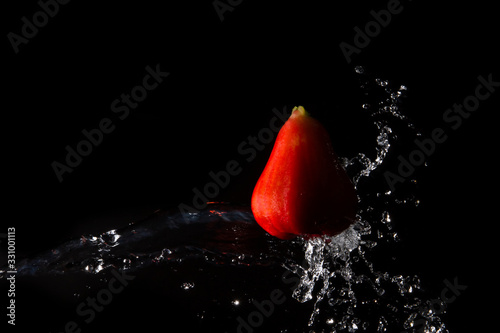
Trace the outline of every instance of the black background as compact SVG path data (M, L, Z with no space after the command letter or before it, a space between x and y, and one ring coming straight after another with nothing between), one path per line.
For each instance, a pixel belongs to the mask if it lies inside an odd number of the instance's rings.
M498 67L498 23L493 4L402 1L403 10L348 64L338 45L343 41L353 45L354 26L362 28L372 19L369 12L387 8L387 1L353 2L285 1L243 1L220 20L211 1L180 1L160 3L151 1L106 3L73 1L60 7L58 14L15 54L6 34L20 33L23 15L29 18L41 8L34 0L3 6L4 39L3 158L3 228L16 226L18 256L28 256L85 233L99 233L141 218L153 210L192 202L194 186L200 188L209 181L208 172L222 170L230 159L240 160L243 170L216 199L246 203L269 154L271 144L250 163L246 163L236 148L250 135L256 135L274 115L271 109L302 105L326 125L339 156L354 156L371 136L357 122L360 110L359 90L353 66L362 65L375 75L409 88L403 107L424 134L443 126L442 115L449 108L474 92L479 74L500 82ZM488 327L496 297L494 236L497 217L496 139L498 91L455 131L447 129L449 137L415 174L420 207L395 221L403 236L402 268L408 272L419 274L436 296L444 288L443 280L456 278L469 288L449 307L446 323L452 332L467 332L470 327ZM74 147L83 138L81 130L95 128L102 118L111 118L116 127L60 184L51 167L53 161L64 162L66 144ZM146 66L157 67L171 74L122 122L110 109L111 102L143 81ZM18 322L27 321L31 315L18 308ZM53 314L54 331L65 321ZM409 142L401 151L414 149Z

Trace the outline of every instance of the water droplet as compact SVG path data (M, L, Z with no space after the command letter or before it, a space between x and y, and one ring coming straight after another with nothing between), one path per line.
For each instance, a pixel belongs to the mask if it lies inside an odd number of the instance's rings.
M354 69L357 74L362 74L366 71L365 70L363 66L355 66L355 68Z
M385 211L382 213L382 217L381 222L385 224L391 222L391 218L389 212Z
M186 282L182 284L181 287L181 288L185 290L189 290L193 288L194 288L195 284L191 282Z
M388 81L387 80L383 80L379 78L376 78L375 81L379 86L384 87L388 85Z

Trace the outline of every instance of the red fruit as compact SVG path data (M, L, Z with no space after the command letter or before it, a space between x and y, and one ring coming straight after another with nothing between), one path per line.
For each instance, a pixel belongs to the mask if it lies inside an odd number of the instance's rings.
M291 115L280 131L267 164L254 189L251 202L252 211L256 220L268 233L281 239L290 239L297 235L309 236L326 235L336 235L347 228L354 222L356 210L357 198L354 187L333 150L329 136L325 128L316 120L309 116L303 107L299 106L294 108Z

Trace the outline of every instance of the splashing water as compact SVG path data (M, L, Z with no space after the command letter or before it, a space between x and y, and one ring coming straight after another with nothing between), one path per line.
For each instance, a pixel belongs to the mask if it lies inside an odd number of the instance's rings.
M314 300L314 307L308 323L310 327L325 327L317 321L323 321L329 328L329 332L345 331L350 332L362 331L391 332L447 332L443 322L417 294L421 289L419 276L407 276L378 271L368 257L382 239L398 242L400 237L393 229L390 208L379 202L372 206L369 197L381 198L385 203L389 202L419 205L419 200L413 196L403 200L397 199L391 191L373 192L373 185L367 191L360 181L379 169L387 158L391 145L398 137L393 129L394 125L410 131L410 135L418 136L415 126L400 110L401 100L408 88L402 85L395 91L387 80L376 78L371 80L366 76L364 67L357 66L354 71L361 76L361 88L378 89L382 98L376 107L372 107L370 103L361 103L361 108L369 112L378 131L374 157L370 158L363 152L351 159L343 158L343 165L351 175L358 194L360 209L355 223L340 235L304 240L305 261L303 266L293 262L282 265L287 269L300 276L300 283L292 295L296 300L303 303ZM400 318L407 318L403 323Z
M35 257L19 261L17 269L19 276L66 274L81 272L94 275L111 268L120 271L133 272L150 266L184 262L190 258L199 258L208 264L251 267L276 266L296 274L301 279L291 296L300 303L314 303L308 322L303 324L312 332L428 332L443 333L447 331L443 322L422 295L422 288L418 277L380 270L374 262L379 247L399 243L399 237L395 229L392 208L403 203L415 207L420 202L411 194L403 199L382 186L372 184L373 175L380 173L388 157L391 147L402 135L418 136L415 126L400 110L401 101L408 89L404 85L394 88L388 80L370 77L362 66L356 66L355 71L366 97L358 107L371 119L377 133L370 151L362 152L351 158L343 158L341 162L352 179L358 193L359 207L356 222L338 236L283 241L268 235L257 225L248 206L240 206L222 203L210 203L205 210L183 216L178 210L158 212L144 221L108 231L97 236L89 235L64 243ZM198 283L190 280L180 284L179 289L189 291L197 288ZM245 303L244 299L230 301L235 308ZM0 271L0 278L5 277L6 268ZM297 253L304 255L304 261L297 257ZM298 330L304 332L306 327Z

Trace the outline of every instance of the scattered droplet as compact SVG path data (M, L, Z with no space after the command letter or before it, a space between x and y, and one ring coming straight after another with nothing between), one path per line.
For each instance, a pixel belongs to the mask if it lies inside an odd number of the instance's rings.
M193 288L194 288L195 284L191 282L186 282L182 284L181 287L181 288L185 290L189 290Z
M362 74L366 71L365 70L363 66L355 66L355 68L354 69L357 74Z
M389 212L385 211L384 211L382 215L382 217L381 222L385 224L391 222L391 218Z

